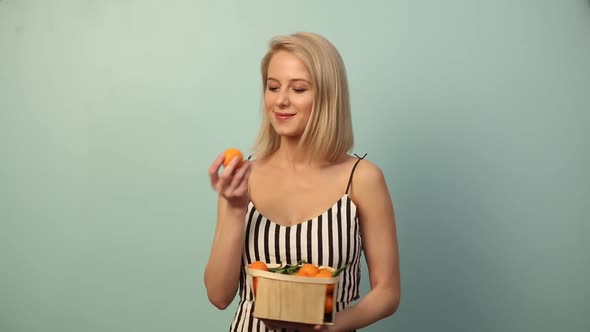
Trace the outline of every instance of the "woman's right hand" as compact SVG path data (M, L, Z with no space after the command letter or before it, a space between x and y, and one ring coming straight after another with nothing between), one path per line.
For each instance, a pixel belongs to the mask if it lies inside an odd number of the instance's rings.
M209 300L219 309L225 309L230 305L236 296L239 284L242 254L244 249L245 219L249 202L248 181L252 165L250 161L246 161L238 168L239 159L235 158L227 166L223 167L225 157L222 153L211 165L208 171L212 187L218 194L218 205L217 222L209 259L205 269L204 278Z
M242 165L236 170L238 164L240 160L236 157L222 170L221 175L219 172L222 167L225 157L221 153L209 168L209 175L212 187L220 196L227 200L230 205L235 208L246 208L249 202L248 181L251 169L251 162L247 160L242 162Z

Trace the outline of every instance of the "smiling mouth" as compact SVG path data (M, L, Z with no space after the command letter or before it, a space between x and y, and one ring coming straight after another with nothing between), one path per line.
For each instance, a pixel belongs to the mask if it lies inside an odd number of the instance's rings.
M278 112L274 114L277 119L283 120L288 119L294 116L296 114L290 113L280 113Z

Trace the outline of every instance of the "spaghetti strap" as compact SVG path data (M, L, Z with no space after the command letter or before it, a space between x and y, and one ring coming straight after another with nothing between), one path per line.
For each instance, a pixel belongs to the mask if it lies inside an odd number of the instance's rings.
M348 194L350 187L352 182L353 174L359 162L366 157L367 153L365 153L362 157L358 156L356 153L354 154L358 159L355 163L351 172L350 175L346 190L346 194Z

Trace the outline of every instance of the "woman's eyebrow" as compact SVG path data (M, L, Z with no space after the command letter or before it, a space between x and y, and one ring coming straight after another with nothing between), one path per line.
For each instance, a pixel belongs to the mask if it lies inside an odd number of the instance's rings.
M291 79L290 82L292 82L301 81L306 83L311 84L308 80L301 78L293 78L295 79ZM267 80L273 80L279 82L281 81L277 79L272 77L268 77Z

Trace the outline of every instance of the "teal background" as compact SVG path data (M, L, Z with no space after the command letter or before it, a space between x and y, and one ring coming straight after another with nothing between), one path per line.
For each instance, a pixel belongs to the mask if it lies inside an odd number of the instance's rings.
M247 151L256 134L260 112L259 62L272 35L307 30L325 35L339 48L346 63L350 81L356 143L354 152L364 153L384 170L396 208L402 276L402 303L397 313L365 331L590 331L589 159L590 89L590 3L586 1L459 1L261 1L0 0L0 332L64 331L226 331L237 303L224 311L216 310L207 300L202 277L215 225L215 195L208 185L207 168L221 150L232 145ZM368 291L367 273L363 267L363 294Z

